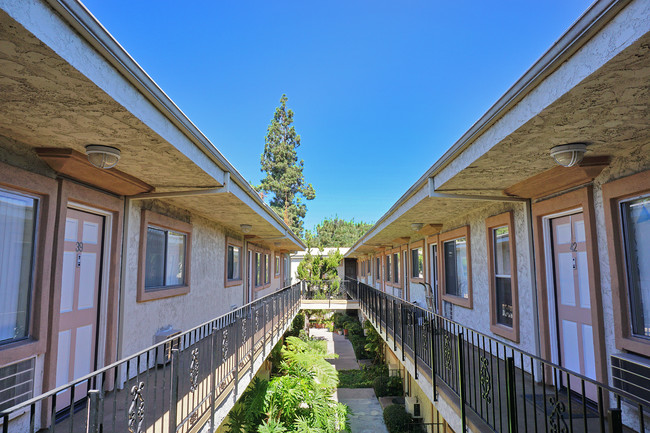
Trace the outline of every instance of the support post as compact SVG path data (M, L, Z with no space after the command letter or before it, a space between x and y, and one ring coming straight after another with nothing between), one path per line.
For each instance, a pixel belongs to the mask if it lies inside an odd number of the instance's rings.
M609 414L608 414L610 429L612 433L623 433L622 413L621 409L615 408L611 408L613 409L609 409Z
M99 414L100 412L101 396L100 391L96 390L88 390L88 406L87 429L87 433L100 433L100 418Z
M401 333L401 337L402 357L402 361L405 361L405 328L404 311L405 311L403 303L400 302L400 311Z
M434 323L435 319L433 315L429 321L430 335L430 351L431 373L432 385L433 397L432 401L437 401L437 386L436 377L437 373L436 369L435 350L435 338Z
M511 356L506 359L506 382L508 418L508 433L516 433L518 429L517 417L516 402L515 377L515 366L514 357Z
M466 407L465 384L466 379L465 377L464 354L464 340L462 330L460 330L457 336L457 347L458 369L458 380L460 401L460 405L462 429L463 433L467 432Z
M171 356L171 368L170 377L171 383L169 417L169 424L168 432L172 433L176 432L177 428L176 421L177 423L177 407L179 392L179 370L180 366L179 349L172 349Z
M414 377L417 381L418 377L418 373L417 352L417 338L416 331L419 326L416 326L417 322L417 311L415 308L411 313L412 326L413 338L413 349L414 371L415 372Z

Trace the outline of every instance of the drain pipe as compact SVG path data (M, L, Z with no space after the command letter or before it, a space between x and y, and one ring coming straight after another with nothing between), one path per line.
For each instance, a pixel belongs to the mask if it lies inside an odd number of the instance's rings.
M526 200L527 228L529 240L528 244L529 248L529 253L531 276L530 281L531 281L533 308L535 309L535 313L533 316L534 326L537 331L535 337L535 348L537 356L541 356L541 345L539 327L540 320L539 316L540 312L537 286L535 254L533 226L532 205L532 199Z
M131 200L129 197L124 197L124 203L122 229L121 261L120 268L120 281L118 295L118 309L117 332L117 359L122 359L124 319L125 293L126 277L127 271L126 267L128 262L126 259L127 255L128 240Z

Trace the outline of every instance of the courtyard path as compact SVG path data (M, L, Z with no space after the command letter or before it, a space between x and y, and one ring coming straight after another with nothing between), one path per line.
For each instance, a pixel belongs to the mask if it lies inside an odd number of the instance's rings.
M349 389L345 388L338 388L334 397L340 402L346 404L354 414L350 417L351 433L388 433L383 418L383 412L378 400L372 388ZM351 343L343 336L324 329L310 329L310 336L326 339L328 347L328 353L337 353L340 358L328 360L338 370L345 370L360 369Z

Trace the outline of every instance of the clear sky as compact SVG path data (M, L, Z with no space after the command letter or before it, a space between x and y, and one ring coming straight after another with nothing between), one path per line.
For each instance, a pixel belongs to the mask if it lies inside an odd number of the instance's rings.
M538 59L587 8L591 2L583 0L438 1L430 0L329 0L203 1L83 0L88 8L172 99L247 179L257 184L263 176L259 169L266 129L282 94L286 93L302 143L298 151L305 164L304 177L316 189L316 199L309 202L305 228L311 228L328 216L374 222Z

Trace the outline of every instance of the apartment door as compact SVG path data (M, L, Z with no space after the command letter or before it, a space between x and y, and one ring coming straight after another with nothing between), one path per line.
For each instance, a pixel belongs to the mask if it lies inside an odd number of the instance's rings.
M104 217L97 215L68 208L66 216L64 248L62 266L60 314L58 334L58 348L56 372L56 387L60 386L88 374L95 369L98 315L102 260L104 225ZM57 397L57 411L71 404L69 390ZM85 383L75 388L75 401L85 397L87 389Z
M427 306L429 310L438 313L438 301L437 303L438 295L438 255L437 244L431 244L430 247L430 255L429 253L430 263L429 279L430 285L430 291L427 291L426 296Z
M590 290L584 218L582 212L570 215L551 219L551 230L553 257L553 270L555 286L556 320L559 358L561 366L593 379L596 378L594 341L591 315ZM571 389L579 392L581 384L579 380L571 380ZM591 399L596 399L596 388L588 386L587 394Z

